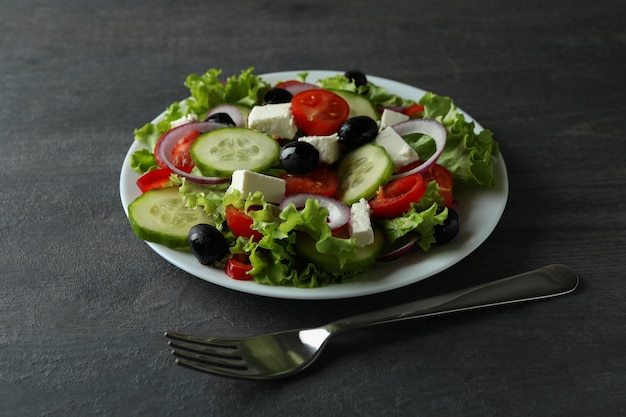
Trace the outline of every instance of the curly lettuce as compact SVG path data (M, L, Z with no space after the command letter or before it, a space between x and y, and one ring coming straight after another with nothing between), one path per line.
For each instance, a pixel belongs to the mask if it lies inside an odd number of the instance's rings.
M449 169L456 181L460 183L473 184L492 188L495 184L493 168L493 158L499 155L499 144L493 140L492 132L488 130L483 130L479 133L475 132L475 122L466 120L464 115L459 112L457 107L449 97L440 96L432 93L427 93L420 99L419 103L424 106L424 117L436 120L445 126L448 132L447 142L443 152L437 162Z

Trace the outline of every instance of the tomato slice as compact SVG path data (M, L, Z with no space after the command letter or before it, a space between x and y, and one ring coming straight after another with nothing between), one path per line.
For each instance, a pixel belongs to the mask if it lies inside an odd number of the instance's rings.
M418 117L422 115L424 111L424 106L421 105L416 103L405 108L402 112L404 114L410 117Z
M174 186L170 180L170 176L173 172L169 168L165 167L149 171L138 178L136 182L137 185L142 192L143 193L153 189L164 188Z
M398 216L410 209L412 202L417 202L424 196L426 189L426 184L421 174L413 174L392 181L380 188L375 198L369 202L372 213L371 217L375 219L390 218Z
M292 109L295 121L299 128L308 135L329 135L336 132L344 121L348 118L350 109L348 103L340 96L330 91L321 89L311 89L299 93L293 96L292 101Z
M307 193L326 196L327 197L333 197L337 191L339 183L337 174L332 170L318 167L306 176L297 176L288 174L284 174L280 177L286 181L285 187L286 185L285 196L300 193Z
M190 149L196 138L200 135L200 131L194 131L189 134L179 139L172 149L170 157L170 162L177 168L182 171L189 173L195 165L190 154ZM154 155L158 165L161 167L167 167L167 165L161 160L159 151L160 141L159 139L155 147Z
M452 175L448 169L438 164L434 164L429 170L424 173L424 178L427 184L431 181L435 180L439 186L440 194L444 200L443 206L447 207L451 207L453 203L453 185L454 181Z
M236 254L227 260L225 268L225 273L233 279L238 280L252 280L253 278L248 273L252 268L251 264L248 257L244 254Z
M257 242L264 236L259 231L252 229L253 219L246 213L231 205L230 205L225 208L226 220L228 226L235 235L247 238L251 238Z

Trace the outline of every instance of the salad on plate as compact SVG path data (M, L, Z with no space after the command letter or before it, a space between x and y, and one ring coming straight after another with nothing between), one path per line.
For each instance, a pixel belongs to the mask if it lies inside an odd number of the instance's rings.
M136 148L126 158L131 170L136 173L139 195L128 204L127 212L133 232L141 239L176 251L191 252L200 266L224 271L224 278L282 287L317 288L354 280L377 263L394 261L413 251L427 252L454 239L465 220L458 215L457 186L488 190L496 186L495 164L500 151L489 130L479 129L449 98L427 92L417 100L392 93L359 71L346 71L310 81L308 72L270 83L250 68L225 78L217 68L187 77L190 98L171 104L161 116L135 131Z

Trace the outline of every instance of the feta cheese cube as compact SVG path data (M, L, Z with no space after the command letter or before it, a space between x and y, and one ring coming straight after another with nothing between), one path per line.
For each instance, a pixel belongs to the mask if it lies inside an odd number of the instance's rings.
M188 123L198 121L198 116L194 113L190 113L182 117L171 122L170 123L170 128L172 129Z
M266 202L275 203L279 203L284 199L286 186L283 179L255 172L247 170L235 170L232 175L232 181L229 189L236 189L241 192L245 199L249 193L260 191L264 196Z
M385 128L404 121L409 120L409 116L405 115L405 114L388 109L384 109L380 121L380 126L379 131L385 130Z
M248 127L252 129L261 131L280 138L293 139L299 129L295 123L291 107L291 103L279 103L277 104L269 104L258 106L254 106L251 110L248 116Z
M368 202L363 197L357 202L350 207L351 215L348 225L350 236L355 239L357 246L362 247L374 243L374 234L370 218L371 211Z
M393 162L395 167L398 168L407 165L412 162L419 160L419 157L417 153L393 128L389 126L382 130L375 139L374 143L382 147L386 150Z
M340 156L340 148L337 134L326 136L307 136L299 138L298 140L309 143L315 147L319 151L320 162L331 164L337 161Z

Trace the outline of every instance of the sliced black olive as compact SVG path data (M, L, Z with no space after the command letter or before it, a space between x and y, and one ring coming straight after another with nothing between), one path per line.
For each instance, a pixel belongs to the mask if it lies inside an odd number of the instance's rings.
M205 265L210 265L220 260L226 256L229 251L228 243L222 233L213 226L208 224L196 224L190 230L188 236L189 245L192 252L199 262Z
M344 76L349 79L353 81L357 87L361 86L365 86L368 82L366 76L362 71L356 70L345 71Z
M460 227L459 217L457 211L451 208L448 208L448 214L447 218L442 225L436 225L434 229L434 236L437 244L439 245L447 243L451 240L458 234Z
M378 125L375 120L374 120L368 116L356 116L346 120L340 127L337 133L339 137L339 141L346 145L349 148L355 148L370 142L375 139L378 134Z
M293 96L288 90L278 87L274 87L267 91L267 92L264 96L264 104L273 104L286 103L291 102Z
M310 173L319 164L319 152L314 146L307 142L299 141L293 141L282 146L279 155L279 161L282 168L290 174L299 175L305 175Z
M235 126L235 123L232 118L228 113L223 112L219 112L213 114L206 118L206 121L209 121L233 127Z

